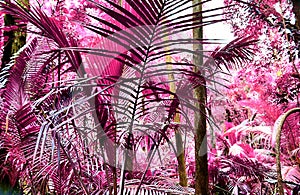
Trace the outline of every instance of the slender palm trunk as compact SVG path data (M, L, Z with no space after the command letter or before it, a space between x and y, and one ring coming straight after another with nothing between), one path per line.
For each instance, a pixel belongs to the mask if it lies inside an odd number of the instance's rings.
M198 109L197 113L195 113L194 124L195 122L195 160L196 164L195 181L195 189L196 195L208 195L208 171L207 148L206 125L206 111L205 106L207 97L204 77L201 82L203 83L194 90L194 96L197 100L196 105ZM199 55L194 55L193 60L195 65L199 66L203 65L203 56L201 53L204 47L200 44L194 44L194 51L199 51ZM193 35L194 39L203 39L203 31L202 27L193 30ZM193 8L194 13L202 11L202 5L200 4ZM193 0L193 5L201 3L201 0ZM194 16L202 20L202 15L198 15ZM194 71L198 72L197 66ZM200 21L195 21L198 22Z
M179 130L175 130L176 147L177 151L178 170L179 178L179 183L181 186L186 187L188 182L186 170L186 166L185 155L184 147L183 143L182 136L181 132ZM177 118L176 115L175 117ZM175 121L176 123L176 118ZM179 121L180 123L180 118Z
M182 135L178 128L178 126L176 130L175 128L175 135L176 147L177 153L176 153L178 165L179 183L182 186L186 187L188 182L186 170L185 151L183 142ZM170 82L170 91L174 93L176 93L176 86L174 82ZM174 117L174 122L179 123L180 123L180 114L178 113L176 113ZM169 74L169 81L174 81L174 76L173 74ZM166 61L169 62L171 62L171 57L169 56L168 55ZM168 69L172 69L172 65L168 66Z

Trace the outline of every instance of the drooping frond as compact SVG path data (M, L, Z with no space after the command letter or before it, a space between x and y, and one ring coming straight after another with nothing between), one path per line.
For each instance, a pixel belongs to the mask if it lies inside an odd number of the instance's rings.
M225 47L220 47L216 48L214 52L211 55L215 63L219 66L224 65L227 69L234 68L232 67L237 68L241 66L247 62L251 61L255 51L253 47L257 42L257 40L252 39L251 36L250 37L238 38L237 38L224 46Z
M210 176L212 180L216 182L212 188L212 193L222 193L226 194L239 193L252 193L256 194L262 191L267 194L270 189L270 184L266 181L270 180L275 179L275 172L269 167L259 162L255 159L240 158L235 156L223 156L215 159L215 162L209 168L210 172Z
M0 7L7 13L22 21L31 23L37 29L36 33L44 37L46 37L55 42L59 48L66 47L76 47L77 45L76 41L70 36L66 36L66 35L63 31L62 27L55 18L47 16L41 9L34 6L25 7L17 1L10 1L8 2L0 2ZM83 75L82 69L80 69L81 61L81 57L79 53L74 51L65 51L65 55L67 56L69 62L72 66L72 70L78 72L78 74Z
M1 149L6 152L1 153L0 164L2 170L6 170L7 166L11 168L15 167L16 169L5 172L1 172L1 175L5 174L9 175L12 185L14 185L16 181L11 179L15 173L16 174L26 171L25 165L30 157L30 150L33 149L37 131L38 131L38 127L36 124L36 120L35 115L28 97L25 92L24 88L25 84L23 74L29 60L37 45L37 39L34 38L27 43L23 48L13 56L11 62L1 76L1 80L5 88L1 95L2 100L1 107L1 117L0 121L1 125L0 134L2 142ZM16 164L17 159L22 165Z

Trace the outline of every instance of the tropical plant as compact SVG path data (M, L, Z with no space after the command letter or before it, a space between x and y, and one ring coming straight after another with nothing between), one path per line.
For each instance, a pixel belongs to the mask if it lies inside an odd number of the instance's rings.
M17 2L0 2L3 11L18 19L18 24L28 23L34 27L29 29L30 38L27 43L11 60L1 72L2 87L1 94L2 99L1 126L1 175L10 179L12 185L19 185L22 192L26 194L93 194L114 193L124 194L126 189L131 188L129 182L134 179L138 179L133 188L136 194L154 184L158 177L151 171L157 166L173 162L177 165L178 156L186 150L185 145L193 135L193 115L199 111L195 104L196 100L193 96L193 89L205 85L208 89L215 90L207 84L218 82L213 75L223 66L229 69L229 65L237 65L251 59L253 41L252 37L238 38L223 48L218 48L211 55L193 49L193 45L213 42L213 40L197 39L184 36L194 29L225 20L214 17L222 14L214 14L214 10L220 10L224 7L192 12L192 8L207 2L190 4L190 0L123 1L121 5L113 1L84 1L83 19L78 19L79 23L91 32L99 44L91 43L92 47L80 47L81 43L70 33L61 18L47 15L42 6L31 5L27 7ZM198 55L204 54L205 64L196 64L180 55ZM189 188L174 188L173 193L188 193ZM170 192L175 185L169 185L165 178L162 182ZM174 139L180 135L184 135L186 140ZM205 102L198 102L202 107L207 108ZM100 15L92 14L89 9L93 10ZM57 3L57 13L61 5ZM163 187L157 183L155 188ZM179 175L174 167L175 176ZM192 162L188 162L187 166L192 166Z

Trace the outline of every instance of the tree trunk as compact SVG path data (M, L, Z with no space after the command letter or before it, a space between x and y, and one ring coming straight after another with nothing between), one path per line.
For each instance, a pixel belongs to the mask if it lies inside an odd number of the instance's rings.
M206 125L206 102L207 96L206 91L205 80L203 77L201 86L197 86L194 92L194 96L196 99L196 106L198 109L196 113L194 118L195 128L195 161L196 165L195 178L195 189L196 195L208 195L208 171L207 148ZM203 65L203 54L202 56L203 46L200 44L194 44L193 49L199 52L198 55L194 55L193 61L196 66L200 66ZM193 30L193 39L203 39L203 28L201 27ZM201 4L194 7L193 9L193 13L202 11L202 6ZM199 4L202 0L193 0L193 4ZM202 18L202 14L195 16L199 19L201 23ZM197 67L193 70L198 73L199 72ZM194 22L199 22L198 20Z
M178 170L179 178L179 184L184 187L187 187L188 180L187 177L186 170L185 153L183 145L183 142L181 132L177 130L175 130L176 147L177 151ZM180 120L179 121L180 123Z
M175 129L175 133L176 149L176 154L178 165L179 183L181 186L186 187L188 182L186 170L185 153L182 136L180 131L178 129ZM176 86L174 82L170 82L170 91L174 93L176 93ZM174 122L179 123L180 123L180 114L178 113L176 113L174 117ZM169 74L169 81L174 81L174 76L173 74ZM169 56L167 56L166 62L171 62L171 57ZM172 66L171 65L169 66L168 64L168 69L172 70ZM171 99L173 98L175 97L171 97Z

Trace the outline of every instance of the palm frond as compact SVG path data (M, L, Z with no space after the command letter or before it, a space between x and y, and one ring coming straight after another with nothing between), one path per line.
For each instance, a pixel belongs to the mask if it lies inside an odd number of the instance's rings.
M246 63L251 61L254 54L255 49L254 48L255 44L259 41L253 39L250 35L250 37L247 37L237 38L224 46L223 48L219 47L215 49L215 50L211 55L212 59L213 59L215 64L219 66L224 65L227 69L228 70L231 68L237 68L242 65Z
M22 21L29 22L36 27L39 31L33 32L48 38L56 43L58 47L77 47L77 42L71 37L66 36L61 26L55 18L48 17L42 10L34 6L25 7L17 1L11 1L7 2L0 2L0 7L4 9L6 13L10 14L16 18ZM78 74L83 75L82 69L80 65L81 65L81 57L78 52L70 51L65 51L65 55L67 56L69 62L72 66L73 71L77 72Z
M217 182L214 187L213 192L217 193L218 192L222 192L230 191L233 193L235 187L240 193L257 193L261 191L263 185L256 185L256 183L264 184L266 180L275 178L275 172L269 167L253 159L242 158L231 156L226 157L216 158L216 164L209 167L212 179ZM268 190L268 186L267 186L265 190Z
M35 115L24 89L24 81L23 74L29 60L37 45L37 39L34 38L28 42L25 46L13 56L11 61L8 66L8 70L5 71L1 78L5 88L2 94L3 102L1 105L1 109L2 109L0 122L2 127L0 133L1 139L4 143L1 149L5 149L7 151L1 154L1 167L4 168L7 164L11 164L11 168L16 167L20 167L13 171L17 173L26 171L28 162L27 160L30 159L30 151L33 147L35 138L38 131ZM21 166L14 163L17 158L20 162ZM3 159L9 159L7 161Z

